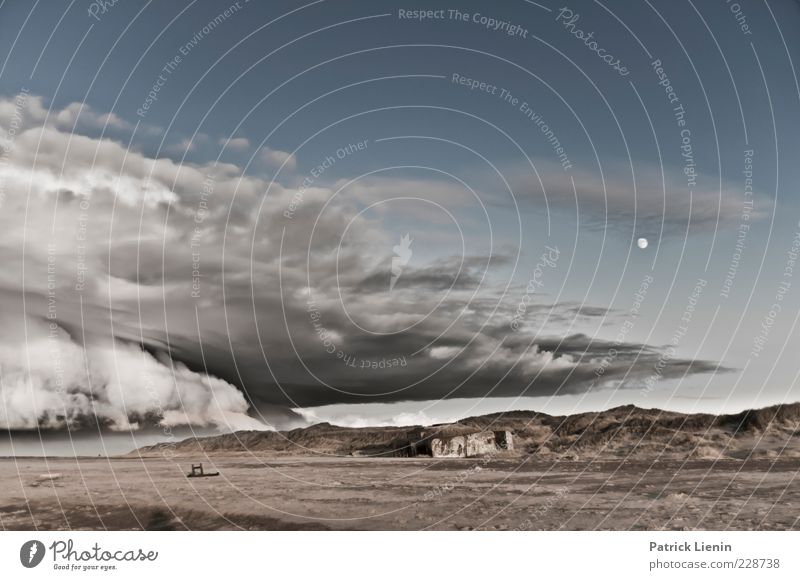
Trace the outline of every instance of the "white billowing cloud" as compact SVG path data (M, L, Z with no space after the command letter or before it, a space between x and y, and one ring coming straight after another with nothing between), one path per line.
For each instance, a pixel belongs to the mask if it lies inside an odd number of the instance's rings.
M109 127L120 130L131 130L133 126L113 113L100 114L92 110L90 106L84 103L73 102L63 109L54 113L54 123L59 129L69 130L78 125L99 129Z
M247 415L248 405L241 392L232 385L218 378L193 372L183 364L171 361L167 364L139 348L116 340L106 344L84 346L75 343L64 330L50 323L27 318L25 326L26 341L20 344L23 333L20 327L4 319L4 328L16 326L17 336L6 331L0 344L0 361L3 371L0 393L0 428L9 429L61 428L79 425L92 417L114 430L138 429L146 417L157 417L164 428L182 425L213 426L225 431L245 429L265 429L263 424Z
M208 142L208 135L202 133L198 133L192 137L187 137L182 139L178 142L169 146L167 150L182 154L196 151L198 144Z
M434 347L430 349L430 357L436 359L448 359L453 357L457 355L460 349L457 347L438 346L440 347Z
M218 141L218 145L225 148L241 152L247 151L250 147L250 142L247 138L241 137L229 138L231 139L221 138Z
M350 428L381 427L429 426L454 421L458 417L448 417L444 419L436 417L430 417L425 411L409 412L402 412L392 416L374 417L369 417L353 412L338 412L329 408L308 409L298 408L294 410L310 424L327 422L337 426Z
M60 109L46 107L42 96L26 94L21 94L14 98L0 98L0 125L5 127L15 115L22 113L23 124L29 126L47 125L64 131L99 130L111 129L128 131L133 129L133 125L113 113L99 113L86 103L73 102ZM24 103L24 109L19 107L19 103Z
M181 153L186 152L190 152L195 150L196 146L194 142L188 138L185 138L170 146L169 149L176 152Z
M136 429L145 418L166 425L210 425L222 429L263 429L265 425L247 415L249 406L242 392L227 381L195 371L164 356L151 354L128 342L141 336L149 343L160 340L164 321L158 321L156 305L169 296L176 335L191 334L194 304L186 300L191 288L191 248L187 233L198 227L204 231L203 265L210 273L219 253L218 233L252 221L252 208L266 187L262 181L242 175L236 166L224 163L203 165L179 164L168 158L152 159L110 140L90 137L71 130L76 115L87 115L73 106L52 113L46 124L40 97L29 96L18 101L0 98L0 125L16 118L13 144L6 150L0 170L2 197L0 253L4 256L4 276L0 288L0 314L20 311L24 295L28 335L21 322L11 325L3 320L0 342L0 428L25 429L78 425L94 417L115 429ZM59 324L51 338L40 324L49 310L43 298L51 290L58 307L58 321L85 332L90 344L79 346ZM167 263L170 277L159 286L144 280ZM281 185L272 184L273 203L283 207L288 201ZM80 311L75 286L79 273L86 278ZM110 330L107 322L113 311L120 326ZM208 280L208 296L215 294L214 283ZM234 256L246 253L231 243ZM171 207L169 224L164 218L166 206ZM189 268L182 277L178 264Z
M291 153L267 147L263 147L260 153L260 156L263 162L269 167L277 169L282 167L286 170L293 171L297 166L297 161L295 156Z
M48 110L45 108L43 99L39 96L21 93L13 97L0 98L0 125L4 128L8 127L14 117L21 117L23 126L41 125L47 116Z
M239 168L234 165L222 163L201 166L177 163L167 158L153 159L110 140L101 140L77 134L68 134L51 127L33 126L18 135L3 173L7 190L30 191L45 199L58 191L70 191L74 194L96 198L100 201L114 199L136 205L144 200L153 202L168 201L175 203L177 211L195 212L205 184L210 183L212 190L209 202L209 211L213 213L232 197L238 187L237 200L249 210L259 192L264 192L262 181L240 175ZM284 190L275 183L271 191L279 197ZM220 197L220 205L212 202ZM92 221L100 219L93 214Z

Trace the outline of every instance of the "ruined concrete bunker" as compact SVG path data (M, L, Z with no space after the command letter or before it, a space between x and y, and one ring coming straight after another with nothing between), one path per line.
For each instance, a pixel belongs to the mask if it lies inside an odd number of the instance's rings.
M466 433L450 434L433 430L420 432L418 439L400 443L397 447L395 455L405 457L417 457L421 456L440 457L459 457L464 458L485 456L502 451L513 451L513 439L510 431L481 431Z

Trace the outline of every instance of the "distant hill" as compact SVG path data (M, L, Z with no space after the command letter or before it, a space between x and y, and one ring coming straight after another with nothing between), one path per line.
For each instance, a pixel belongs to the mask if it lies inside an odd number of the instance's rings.
M727 415L685 414L627 405L600 412L583 413L569 416L552 416L532 411L515 411L467 418L452 424L432 426L346 428L324 423L283 432L248 431L146 446L129 454L135 456L173 455L178 456L255 454L261 456L323 455L391 457L395 449L432 432L448 435L486 430L509 430L514 436L515 454L557 459L617 458L623 457L666 458L684 457L745 459L749 456L764 458L775 457L800 458L800 403L792 403Z

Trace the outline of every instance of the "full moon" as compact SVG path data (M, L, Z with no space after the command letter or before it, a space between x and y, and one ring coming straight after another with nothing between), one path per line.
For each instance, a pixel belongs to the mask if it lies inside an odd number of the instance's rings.
M637 244L640 249L644 249L647 248L648 244L648 240L645 238L640 238L637 240Z

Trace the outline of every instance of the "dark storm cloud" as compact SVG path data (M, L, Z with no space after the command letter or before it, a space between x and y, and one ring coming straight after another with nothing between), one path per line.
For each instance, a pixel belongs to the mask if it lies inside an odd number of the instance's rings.
M498 253L492 256L477 255L461 258L456 256L436 260L424 267L405 267L396 282L395 288L399 290L406 288L422 291L426 289L435 290L467 290L477 288L486 277L489 269L512 263L512 256ZM364 292L385 292L390 285L391 275L391 258L380 264L376 269L358 283L354 290Z
M664 351L639 344L616 344L576 335L563 340L555 339L528 344L509 344L489 353L479 348L464 350L465 354L455 356L447 367L423 355L417 360L409 359L409 367L396 369L390 373L374 372L360 376L341 374L335 390L312 385L283 385L298 406L315 406L323 404L436 400L446 398L469 398L579 394L602 388L641 388L648 378L674 379L689 374L729 371L712 361L665 358ZM372 356L382 357L386 343L373 350ZM371 350L365 349L359 353L368 358ZM454 355L464 345L453 345ZM420 337L419 344L429 337ZM615 352L613 359L608 352Z
M440 290L455 289L467 289L475 287L480 281L480 276L466 271L448 271L434 267L429 267L418 269L406 269L398 279L396 289L408 288ZM371 274L361 281L356 290L366 292L384 292L390 283L391 272L388 268Z
M405 264L396 286L389 291L393 246L398 243L380 217L364 217L347 199L329 203L333 190L321 183L305 191L299 204L296 190L248 176L232 165L180 165L167 159L153 159L113 142L62 132L58 127L34 124L19 134L5 174L6 199L0 222L6 276L0 298L3 313L2 357L4 402L0 426L21 429L86 425L97 420L114 429L134 429L158 420L166 426L200 425L231 429L263 427L254 417L278 428L300 424L291 408L332 404L540 394L579 393L608 386L634 387L651 375L662 354L655 346L619 344L599 383L596 372L612 345L581 334L535 339L531 331L512 332L508 323L524 288L505 283L502 267L515 263L511 253L441 257ZM528 313L555 324L605 316L611 311L593 305L531 303ZM716 370L713 362L673 358L659 371L665 379ZM419 190L418 184L393 181L393 188ZM343 241L342 233L350 226L363 233ZM296 206L289 220L284 213L292 204Z
M568 311L577 315L588 317L605 317L615 312L616 311L612 309L594 306L580 305L568 309Z

